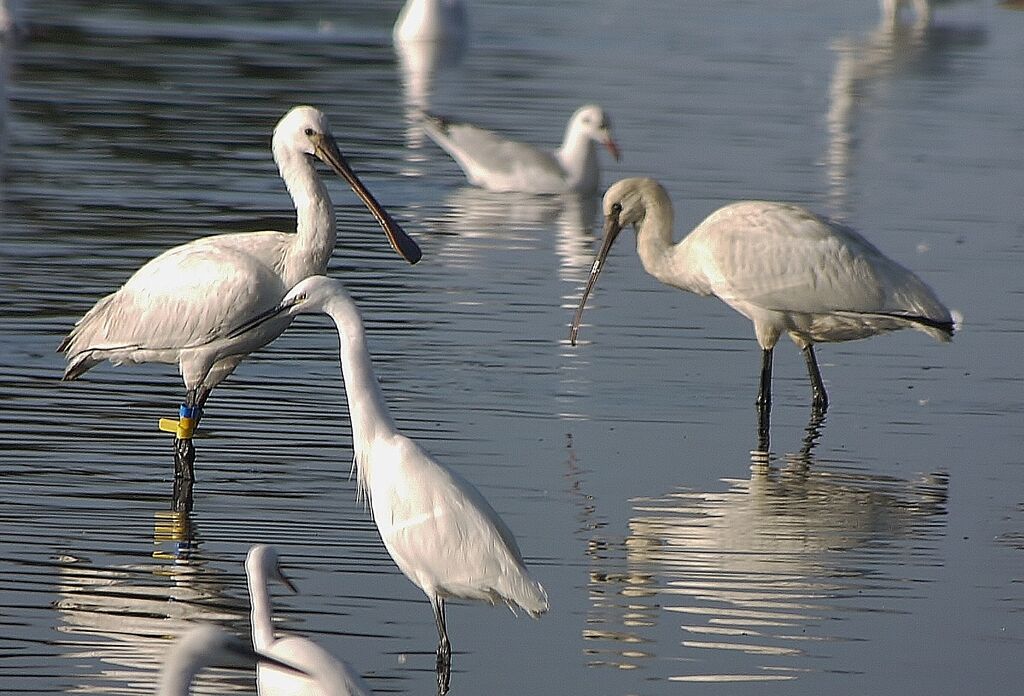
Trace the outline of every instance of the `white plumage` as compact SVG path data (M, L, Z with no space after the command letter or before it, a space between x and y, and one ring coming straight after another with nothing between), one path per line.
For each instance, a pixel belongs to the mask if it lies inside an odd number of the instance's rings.
M517 544L507 525L472 484L428 455L417 444L399 432L385 402L373 369L359 312L340 282L320 275L304 280L287 293L278 308L240 327L234 333L242 333L278 316L290 317L303 313L326 313L334 322L339 334L341 363L352 428L354 461L359 489L368 497L374 520L387 550L402 572L427 595L433 607L439 635L437 667L440 691L447 691L450 668L450 647L445 622L445 599L452 597L518 606L534 617L548 610L547 596L541 584L530 577Z
M924 282L880 251L854 230L792 204L761 201L742 201L725 206L708 217L677 244L672 241L673 209L666 190L651 178L629 178L612 185L604 195L605 237L571 327L570 340L575 344L583 309L615 238L624 226L635 225L638 254L646 271L665 284L700 295L714 295L752 321L762 352L762 372L758 403L765 435L770 404L771 353L780 336L786 333L805 354L812 385L815 409L823 412L828 404L813 350L814 343L853 340L903 328L915 328L945 342L953 336L953 316Z
M211 390L231 373L248 353L269 343L286 328L288 321L272 322L240 338L227 338L226 332L246 318L276 305L289 287L308 275L324 272L337 239L334 209L327 191L313 165L313 157L320 159L346 180L380 223L393 247L412 264L420 258L419 249L383 209L354 174L339 151L323 113L309 106L298 106L287 112L274 130L273 155L297 209L296 234L272 231L207 236L168 250L146 263L117 291L99 300L77 323L58 348L68 354L64 380L73 380L106 359L115 364L154 362L177 363L188 394L186 406L202 407Z
M359 675L348 663L340 660L311 640L298 636L290 635L276 638L273 625L273 612L268 583L271 578L277 579L294 592L295 588L281 570L277 553L269 545L254 545L248 552L245 565L251 604L251 626L254 647L262 653L279 659L302 670L304 674L282 669L271 664L257 665L257 683L260 696L369 696L372 692Z
M539 194L594 193L600 185L600 169L595 143L603 144L618 160L619 150L611 134L610 123L603 109L596 105L585 105L576 111L569 121L561 147L556 152L549 152L529 144L511 140L491 131L472 124L455 122L425 113L422 121L425 131L436 143L453 157L465 173L470 183L492 191L507 192L511 191Z
M407 0L396 20L393 30L393 39L396 43L424 41L441 42L460 42L466 40L468 32L468 21L465 3L461 0Z

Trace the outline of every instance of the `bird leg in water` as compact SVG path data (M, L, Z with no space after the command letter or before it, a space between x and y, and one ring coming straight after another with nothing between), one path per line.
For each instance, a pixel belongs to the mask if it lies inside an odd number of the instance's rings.
M179 409L179 418L176 422L169 419L161 419L160 424L161 430L175 433L174 449L175 453L175 478L193 479L193 468L195 452L192 440L202 409L197 404L197 390L188 390L185 403ZM209 396L207 391L201 398Z
M445 610L444 598L435 596L430 599L434 612L439 638L436 666L438 690L438 695L443 696L448 692L450 683L451 657L451 648L446 629Z
M769 447L770 413L771 407L771 390L773 355L773 348L762 349L762 363L759 390L756 400L756 405L758 416L758 447L759 451L767 452Z
M816 412L823 413L827 410L828 404L828 398L823 383L817 363L815 354L812 345L807 345L803 350L809 376L811 382L813 398L813 407Z

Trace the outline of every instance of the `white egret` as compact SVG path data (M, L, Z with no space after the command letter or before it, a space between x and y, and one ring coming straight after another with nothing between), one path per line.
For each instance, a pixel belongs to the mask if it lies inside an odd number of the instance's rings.
M303 313L326 313L334 322L339 334L341 364L352 427L354 458L358 489L368 498L374 520L386 548L402 572L427 595L433 609L439 637L437 652L438 689L443 695L449 687L451 647L446 628L445 600L452 597L518 606L534 618L548 610L547 594L539 583L530 576L511 531L478 490L458 474L433 459L414 442L400 433L390 414L374 372L360 313L340 282L320 275L304 280L290 290L275 310L255 318L232 333L241 334L277 317L290 318Z
M68 363L62 379L71 381L106 359L114 364L156 362L177 364L188 393L177 421L163 421L161 427L175 432L176 461L190 478L194 451L191 438L202 408L212 389L233 372L246 355L272 341L286 328L288 321L272 322L253 333L235 340L225 337L225 332L245 319L276 305L289 287L309 275L324 272L336 242L336 225L333 204L313 165L314 157L324 162L347 182L380 223L393 248L411 264L420 260L420 250L361 183L340 152L323 113L309 106L298 106L290 110L275 127L272 144L273 155L296 208L296 234L273 231L212 235L172 248L146 263L117 291L99 300L76 324L57 350L66 352Z
M296 676L302 672L286 662L254 650L240 639L217 626L210 624L202 624L182 634L169 651L160 674L157 691L157 696L189 696L193 680L204 669L210 667L222 667L252 669L253 665L261 663L272 664Z
M249 549L245 565L251 604L251 620L253 644L257 650L302 670L302 675L290 670L283 670L271 664L257 664L257 683L260 696L367 696L372 693L361 677L349 664L340 660L311 640L298 636L274 637L272 605L268 585L269 579L275 578L295 593L295 587L282 571L276 549L267 545L255 545Z
M853 340L904 328L918 329L945 343L954 335L954 321L949 311L926 284L910 271L890 259L854 230L792 204L761 201L741 201L719 208L678 243L672 243L673 211L667 192L659 183L649 178L626 178L612 185L603 197L604 239L572 323L569 340L575 345L585 304L617 235L626 225L634 224L638 254L645 270L662 283L703 296L714 295L753 322L756 338L763 351L758 405L761 440L766 443L771 399L772 351L784 332L804 353L812 388L814 411L825 412L828 402L813 348L814 343Z
M397 43L422 41L441 42L464 42L468 33L468 23L465 3L461 0L407 0L396 20L393 30L393 40Z
M596 105L585 105L577 110L569 121L561 147L552 153L521 142L514 141L475 125L456 122L424 113L422 123L425 131L439 146L450 154L464 171L470 183L492 191L506 192L511 191L539 194L580 193L594 193L600 185L599 164L595 142L603 144L618 161L619 149L612 136L609 121L603 109Z

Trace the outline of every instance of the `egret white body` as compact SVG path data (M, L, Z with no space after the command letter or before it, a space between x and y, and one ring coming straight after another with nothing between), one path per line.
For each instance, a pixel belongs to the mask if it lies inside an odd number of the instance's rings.
M471 184L493 191L504 192L512 191L537 194L594 193L600 185L600 168L595 143L603 144L618 160L619 150L611 134L610 124L602 108L595 105L586 105L577 110L570 119L561 147L556 152L549 152L528 144L508 139L498 134L475 125L451 121L424 113L423 125L425 132L460 165Z
M257 685L260 696L369 696L372 692L359 675L350 665L336 657L311 640L298 636L274 637L273 612L268 583L271 578L277 579L294 592L294 587L281 570L277 553L271 546L257 545L250 548L245 565L251 604L251 621L253 644L257 650L303 670L303 675L268 664L257 665Z
M275 306L287 290L302 278L325 271L336 241L335 213L328 191L314 168L313 157L321 160L343 177L375 216L395 250L412 264L421 257L417 246L392 219L357 178L339 151L323 113L309 106L298 106L289 111L274 128L273 155L296 208L296 234L273 231L225 234L204 237L166 251L143 265L119 290L103 298L79 320L57 350L66 352L68 363L63 379L71 381L106 359L115 364L155 362L177 364L188 393L186 407L202 407L211 390L232 373L247 354L269 343L287 327L288 321L274 321L245 336L230 339L225 333L244 319ZM178 441L188 444L178 452L187 458L191 433L184 433Z
M255 651L237 637L214 625L202 624L182 634L170 650L161 670L157 691L157 696L189 696L192 682L201 671L209 667L231 667L251 670L255 664L264 663L275 664L280 668L295 674L301 673L271 656Z
M468 33L468 21L465 3L461 0L407 0L396 20L393 30L393 39L396 43L421 41L444 42L458 42L465 41Z
M955 328L952 316L930 288L913 273L887 257L854 230L792 204L761 201L745 201L729 204L714 212L678 243L672 241L673 209L665 189L651 178L628 178L613 184L604 195L605 237L571 327L570 340L575 344L584 306L618 233L628 224L634 224L638 254L645 270L661 282L703 296L714 295L754 323L755 334L762 349L762 371L758 401L762 434L766 434L770 397L772 350L784 333L804 352L811 381L815 409L824 413L828 402L812 346L816 343L854 340L904 328L918 329L941 341L949 341Z
M340 282L320 275L302 281L289 292L276 310L257 318L236 330L238 334L281 315L289 318L302 313L326 313L334 322L340 337L340 357L352 429L355 468L359 490L367 496L375 522L387 551L403 573L426 594L433 608L439 636L437 668L440 692L447 691L450 668L450 647L445 620L445 599L451 597L517 606L535 618L549 608L545 590L528 572L515 538L499 515L472 484L428 455L416 443L399 432L391 416L374 373L359 312Z

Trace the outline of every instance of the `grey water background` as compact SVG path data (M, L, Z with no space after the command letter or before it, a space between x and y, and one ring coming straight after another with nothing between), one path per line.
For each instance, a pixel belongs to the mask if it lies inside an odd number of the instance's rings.
M2 44L0 226L0 693L151 693L162 653L188 622L212 620L245 632L248 610L242 561L251 542L276 543L301 594L274 589L282 629L308 635L357 666L377 692L432 694L435 633L429 605L391 563L350 480L350 436L333 329L320 318L301 318L282 339L244 364L211 398L200 441L190 512L173 509L170 442L154 425L181 401L180 381L171 366L98 367L76 383L60 383L59 339L77 317L159 251L204 233L292 228L293 213L269 153L270 130L290 105L309 102L325 110L353 167L424 249L424 261L409 268L390 251L373 221L340 181L329 181L341 229L330 272L344 279L362 309L383 388L402 429L478 486L515 532L529 564L550 594L552 612L537 621L476 605L450 606L454 693L625 694L1016 693L1024 676L1024 370L1021 363L1024 323L1024 13L983 1L938 5L932 28L883 30L874 2L473 1L472 42L462 57L396 56L389 33L399 2L107 2L29 2L30 38ZM643 273L628 240L620 242L594 296L576 349L564 339L600 230L597 200L500 196L469 189L456 165L419 135L409 115L424 106L538 143L557 144L570 112L591 100L608 109L624 156L618 164L603 155L605 183L636 173L660 178L675 203L677 237L727 200L754 197L794 201L846 220L923 278L964 315L963 331L946 347L914 331L819 350L832 405L825 422L808 429L809 391L798 351L782 343L777 353L771 466L752 465L758 352L749 324L722 304L664 288ZM212 672L198 693L255 692L251 677Z

